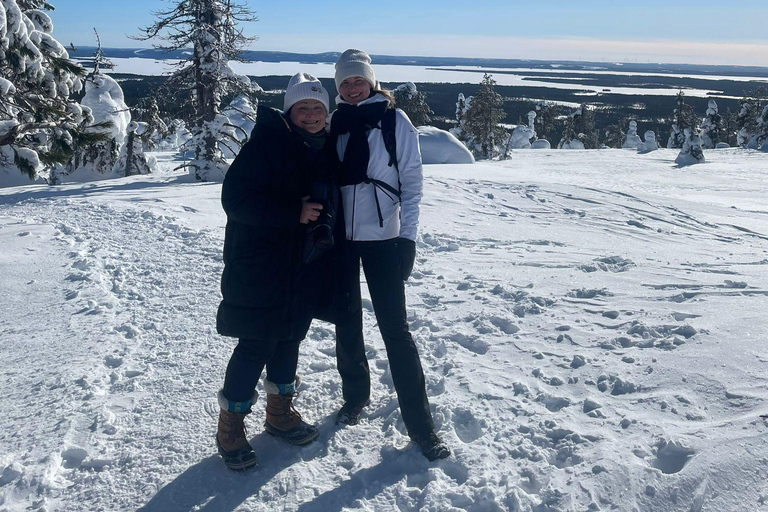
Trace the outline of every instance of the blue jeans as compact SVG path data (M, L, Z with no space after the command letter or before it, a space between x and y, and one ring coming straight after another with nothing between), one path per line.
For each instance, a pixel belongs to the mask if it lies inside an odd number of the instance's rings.
M244 402L250 400L265 366L267 370L267 379L276 384L285 384L294 382L298 359L299 347L301 340L281 341L269 341L240 339L231 357L226 370L225 379L222 393L230 402Z

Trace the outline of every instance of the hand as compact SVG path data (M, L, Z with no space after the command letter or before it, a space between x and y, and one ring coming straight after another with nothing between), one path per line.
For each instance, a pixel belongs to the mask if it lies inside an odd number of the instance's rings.
M310 222L315 221L319 218L320 212L323 208L322 204L309 202L310 196L306 196L302 198L302 208L300 218L300 223L304 224L308 224Z
M416 255L416 247L414 241L402 237L397 239L395 245L400 274L401 278L405 281L408 279L413 269Z

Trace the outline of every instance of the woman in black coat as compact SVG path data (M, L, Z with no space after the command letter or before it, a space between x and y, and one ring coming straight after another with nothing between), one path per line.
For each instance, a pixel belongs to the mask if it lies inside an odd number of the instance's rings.
M228 467L241 471L259 463L245 436L244 420L257 396L255 389L264 367L268 370L264 386L267 396L266 431L297 445L307 444L318 437L317 429L303 421L291 404L297 385L296 371L299 344L306 334L321 298L320 293L331 284L332 232L339 192L333 180L337 157L327 143L325 124L328 108L328 94L316 78L300 73L291 79L285 95L284 112L268 108L259 108L256 125L249 140L230 167L222 186L222 204L227 215L224 249L224 268L221 285L223 298L217 314L217 329L221 335L240 338L227 367L224 384L218 396L221 409L216 440L219 451Z

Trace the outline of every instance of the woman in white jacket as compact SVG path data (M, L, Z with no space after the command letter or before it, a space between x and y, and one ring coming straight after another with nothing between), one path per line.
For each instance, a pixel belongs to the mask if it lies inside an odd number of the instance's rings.
M424 375L418 353L407 322L404 285L413 268L420 202L422 195L422 168L417 132L402 110L395 110L393 97L379 87L368 55L364 51L349 49L342 54L336 64L335 82L339 95L336 99L338 107L331 117L330 127L331 137L337 137L337 149L342 165L340 180L348 250L345 281L349 284L347 308L337 321L337 358L345 402L337 417L339 423L356 424L370 396L370 378L363 340L359 269L362 263L378 324L385 345L403 419L409 435L429 460L449 457L450 450L435 433L426 392Z

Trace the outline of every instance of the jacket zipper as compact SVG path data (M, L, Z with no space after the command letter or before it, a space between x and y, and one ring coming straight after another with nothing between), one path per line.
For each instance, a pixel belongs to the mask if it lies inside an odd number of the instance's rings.
M352 233L351 240L355 240L354 234L355 226L355 220L356 198L356 189L357 185L353 185L353 200L352 221Z

